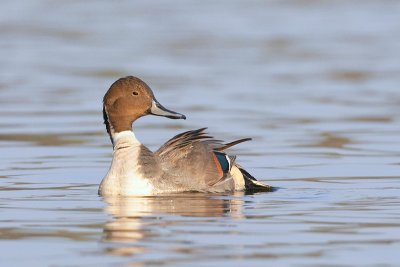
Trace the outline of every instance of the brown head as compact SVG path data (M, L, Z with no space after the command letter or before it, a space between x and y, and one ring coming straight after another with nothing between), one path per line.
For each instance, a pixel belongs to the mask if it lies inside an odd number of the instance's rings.
M131 76L120 78L120 79L113 83L105 95L103 101L103 114L108 133L109 133L112 138L112 134L127 130L132 130L132 123L140 117L150 114L167 117L173 119L186 119L185 115L164 108L155 98L153 92L147 84L138 78Z

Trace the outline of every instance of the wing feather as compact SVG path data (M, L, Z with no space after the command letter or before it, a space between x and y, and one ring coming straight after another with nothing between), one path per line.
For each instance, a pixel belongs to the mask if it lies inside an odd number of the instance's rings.
M223 150L242 142L250 140L249 138L239 140L225 144L220 140L215 139L204 131L208 128L200 128L200 129L184 132L175 136L169 140L159 149L154 153L159 156L162 168L170 175L175 175L179 181L184 186L196 184L197 188L193 188L193 190L205 190L210 191L210 187L212 187L211 191L221 192L234 189L234 182L232 178L229 174L229 170L221 173L218 160L215 162L215 153L225 154ZM234 156L228 156L233 166L234 160Z

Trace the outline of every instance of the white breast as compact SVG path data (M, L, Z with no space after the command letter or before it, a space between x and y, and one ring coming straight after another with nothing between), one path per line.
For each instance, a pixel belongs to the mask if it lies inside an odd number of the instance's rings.
M124 131L116 134L113 138L114 142L114 149L113 158L110 169L100 185L99 192L102 195L140 196L149 195L153 195L154 188L150 181L144 177L140 172L139 160L139 156L141 143L136 138L132 131Z

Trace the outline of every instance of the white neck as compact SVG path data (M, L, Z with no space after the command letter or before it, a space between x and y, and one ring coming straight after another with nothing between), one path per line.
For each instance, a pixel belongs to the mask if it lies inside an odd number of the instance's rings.
M110 169L100 185L100 194L105 195L147 195L151 193L152 187L140 172L139 158L141 147L141 143L136 139L135 134L131 131L122 131L113 135L114 149L113 158Z
M133 147L140 146L141 144L137 139L133 131L124 131L120 132L113 134L112 139L113 137L114 148L114 152L121 148L126 147Z

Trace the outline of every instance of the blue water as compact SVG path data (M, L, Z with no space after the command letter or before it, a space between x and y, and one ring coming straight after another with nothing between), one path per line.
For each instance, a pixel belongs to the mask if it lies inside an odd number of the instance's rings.
M258 1L72 1L56 2L43 0L17 1L4 0L0 14L0 266L325 266L399 266L400 236L400 151L399 146L400 116L400 51L400 3L391 0L339 1L328 0ZM125 75L136 75L149 83L162 105L187 115L187 121L176 121L155 117L142 118L135 126L137 137L153 151L176 133L207 126L211 135L227 141L251 136L254 141L241 144L230 151L245 168L256 177L280 188L276 192L251 195L217 195L185 194L159 197L103 199L97 195L97 187L110 165L112 149L102 121L102 97L112 82Z

